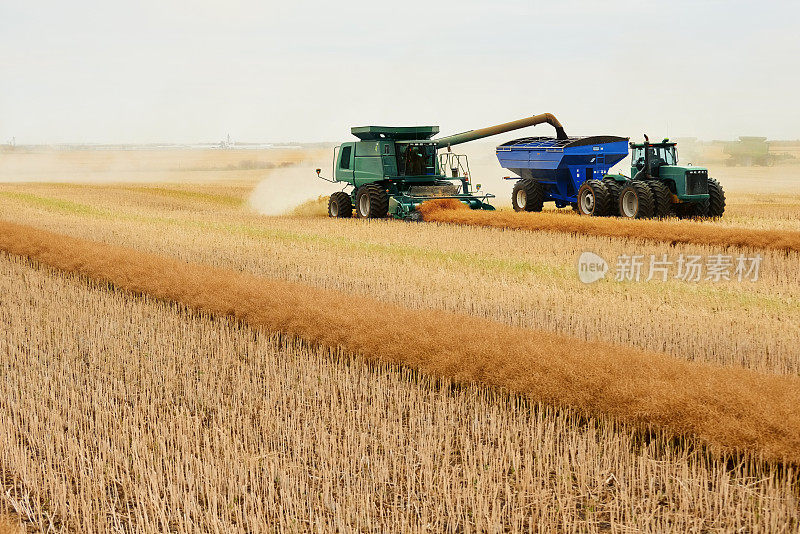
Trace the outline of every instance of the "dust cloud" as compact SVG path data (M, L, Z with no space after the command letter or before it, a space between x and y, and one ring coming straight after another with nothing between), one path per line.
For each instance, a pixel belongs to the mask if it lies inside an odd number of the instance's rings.
M300 166L275 170L269 173L267 177L256 185L248 200L249 207L260 214L273 216L288 214L303 204L342 189L343 184L333 184L322 180L316 176L316 167L304 164ZM328 173L323 172L323 176L328 177Z

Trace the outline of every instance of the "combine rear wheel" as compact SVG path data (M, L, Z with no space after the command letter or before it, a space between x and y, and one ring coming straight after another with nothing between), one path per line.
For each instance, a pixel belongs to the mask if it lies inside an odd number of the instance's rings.
M542 184L534 180L526 179L521 179L514 185L512 196L512 204L515 211L541 212L543 206L545 192Z
M618 182L613 178L609 178L607 177L602 180L609 192L609 209L608 216L619 216L619 198L623 185Z
M653 216L654 207L654 203L652 191L644 181L638 180L632 180L623 188L620 194L619 205L619 209L621 216L628 218L649 218Z
M660 218L667 217L671 214L672 202L672 194L668 186L663 182L656 180L649 180L647 183L649 186L652 193L654 205L653 212L653 216Z
M356 197L356 209L357 213L360 218L385 218L388 213L389 198L385 189L376 184L369 184L363 186L358 189Z
M578 192L577 199L578 211L581 215L598 216L606 216L610 211L609 202L610 196L609 192L605 184L601 181L592 179L583 183Z
M723 188L718 181L712 178L708 178L708 190L709 198L706 216L716 218L722 216L725 210L726 204L726 200Z
M344 192L336 192L331 195L328 205L328 212L330 217L341 218L348 218L352 217L352 205L350 195Z

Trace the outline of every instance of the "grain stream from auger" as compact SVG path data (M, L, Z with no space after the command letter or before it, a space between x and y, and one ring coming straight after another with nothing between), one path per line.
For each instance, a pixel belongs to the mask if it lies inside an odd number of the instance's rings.
M123 289L181 303L211 313L235 317L256 328L293 335L308 342L347 349L372 361L403 364L434 376L500 387L550 405L572 407L589 414L607 414L635 424L654 425L678 434L691 434L721 448L754 452L774 460L800 463L800 378L772 376L746 370L684 361L676 357L605 343L583 341L548 332L521 329L481 319L438 310L411 310L369 299L280 280L272 280L69 237L11 223L0 223L0 249L65 271L78 273Z

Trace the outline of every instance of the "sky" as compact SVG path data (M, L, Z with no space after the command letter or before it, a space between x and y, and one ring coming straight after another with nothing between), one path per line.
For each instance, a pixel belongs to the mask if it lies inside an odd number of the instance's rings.
M555 113L571 135L669 136L720 139L759 134L774 139L800 138L799 2L760 1L497 1L314 2L141 0L136 2L0 0L0 144L15 136L18 144L84 143L211 142L230 134L234 140L256 142L347 141L351 125L439 125L445 135L545 112ZM541 125L527 135L549 135Z

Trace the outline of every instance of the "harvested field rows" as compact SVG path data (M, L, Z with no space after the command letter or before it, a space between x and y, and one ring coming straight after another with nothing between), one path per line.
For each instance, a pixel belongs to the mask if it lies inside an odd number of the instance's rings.
M534 332L441 311L413 311L377 301L289 282L265 279L77 239L9 223L0 223L0 250L39 261L50 266L113 284L120 288L182 303L207 312L233 316L255 327L297 336L308 342L343 348L374 361L408 365L432 375L504 388L548 404L573 407L590 414L610 414L632 423L654 425L679 434L690 433L724 449L752 452L774 460L800 462L800 378L764 375L741 369L686 362L674 357L600 343L584 342L545 332Z
M287 337L269 335L178 306L128 294L3 256L0 260L0 321L11 326L0 333L2 379L0 390L0 467L5 475L0 500L41 531L102 532L243 532L365 530L424 532L526 530L546 532L628 530L650 532L701 530L779 531L796 529L800 515L794 471L764 465L746 457L731 466L659 431L644 436L609 418L584 419L572 412L537 406L489 389L455 386L390 366L367 362L338 350L309 347Z
M171 199L172 209L163 209L161 195L137 197L138 210L107 208L125 202L126 196L114 191L92 193L89 203L62 204L51 190L36 188L49 196L35 195L31 202L0 197L0 206L8 216L42 228L193 261L360 294L412 307L441 308L515 325L553 331L584 339L622 343L687 358L785 374L800 374L800 330L791 326L800 322L800 287L797 283L799 254L764 250L759 282L680 282L618 283L608 279L588 286L577 281L575 262L582 251L591 250L610 260L622 254L714 255L721 249L679 244L665 249L662 245L622 239L585 237L543 232L534 234L470 227L422 225L377 221L255 217L199 199ZM62 198L78 198L73 190Z
M726 227L652 220L629 220L618 218L604 218L578 217L557 213L519 213L510 211L488 212L469 209L460 202L453 200L436 200L427 202L418 208L425 221L433 222L517 230L560 232L599 237L627 238L669 243L684 243L688 244L800 252L800 231L764 230Z

